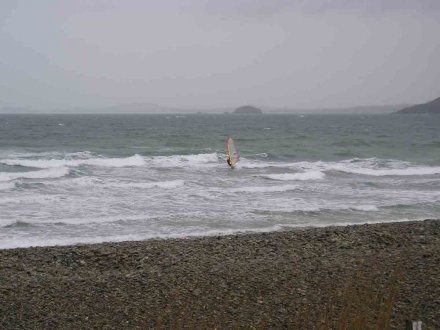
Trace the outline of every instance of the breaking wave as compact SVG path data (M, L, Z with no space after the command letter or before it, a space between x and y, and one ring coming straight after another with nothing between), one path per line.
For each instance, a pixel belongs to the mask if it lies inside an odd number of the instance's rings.
M279 186L259 186L251 187L233 188L229 190L232 192L245 192L255 193L276 192L282 192L295 190L297 189L297 185L281 185Z
M183 186L185 181L180 179L163 181L143 182L117 181L111 179L107 180L104 180L93 177L80 177L78 178L73 178L66 180L55 182L49 182L44 184L47 186L65 186L69 188L78 187L83 187L108 188L112 188L119 189L117 188L128 189L132 188L137 189L147 189L152 188L171 189Z
M314 205L306 203L299 203L298 205L292 206L285 204L281 205L281 204L274 205L261 211L261 212L278 213L306 213L329 212L354 211L371 212L375 212L380 211L378 207L374 205L324 205Z
M53 178L57 178L65 176L69 173L69 169L66 167L56 167L42 170L26 172L0 172L0 181L9 181L17 179L40 179Z
M280 168L293 169L306 172L302 173L295 173L273 174L264 176L269 179L285 181L294 180L311 180L322 179L325 174L323 172L335 171L340 172L372 176L412 176L433 175L440 174L440 166L434 166L417 165L407 162L395 160L388 160L373 158L369 158L363 159L356 158L335 162L326 162L322 161L310 162L305 161L299 162L266 162L257 160L243 159L239 166L241 168L253 169Z
M80 153L67 154L63 159L55 158L29 159L24 157L0 159L0 164L12 166L17 166L37 168L52 168L64 166L73 167L84 165L100 167L135 167L148 165L155 167L185 167L189 166L196 167L218 164L219 157L216 153L184 155L160 156L148 156L144 157L138 154L129 157L121 158L89 157L92 155L88 152L78 152Z
M326 176L323 172L319 171L308 171L310 172L296 173L292 173L272 174L262 175L262 177L267 178L272 180L287 181L299 181L314 180L318 180L322 179Z
M14 166L18 166L40 168L53 168L63 166L67 166L74 167L82 165L98 166L105 167L118 167L141 166L145 165L145 161L143 157L137 154L130 157L124 158L100 158L78 159L38 159L34 160L28 159L6 159L0 160L0 163L7 165Z
M171 180L169 181L147 182L123 182L114 184L113 186L123 188L135 188L144 189L153 188L172 189L183 186L184 184L184 180Z
M163 156L159 156L149 157L149 160L154 167L188 167L186 166L198 167L202 166L205 167L211 165L218 165L219 158L217 153L210 153L208 154L203 154L183 155Z
M15 183L7 182L5 183L0 183L0 191L5 190L9 190L15 188ZM1 172L0 174L1 176Z
M374 205L357 205L355 206L348 207L350 208L348 209L360 211L372 212L379 211L378 207Z
M380 169L366 168L358 167L346 166L342 164L334 164L329 169L342 172L348 173L365 175L372 176L410 176L431 175L440 174L440 167L418 167L400 168Z

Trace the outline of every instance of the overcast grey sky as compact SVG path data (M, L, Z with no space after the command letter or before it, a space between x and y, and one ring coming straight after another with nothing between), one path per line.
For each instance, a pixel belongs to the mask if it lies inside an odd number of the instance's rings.
M0 5L0 105L46 107L102 106L129 103L154 103L176 107L219 107L252 104L264 106L305 108L324 107L341 107L370 104L396 104L425 102L440 96L440 0L300 0L296 1L268 0L139 0L109 1L89 0L55 1L51 0L27 1L1 0Z

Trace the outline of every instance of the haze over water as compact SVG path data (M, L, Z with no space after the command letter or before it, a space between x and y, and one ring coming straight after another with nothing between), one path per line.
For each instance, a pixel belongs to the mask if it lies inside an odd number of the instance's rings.
M253 231L268 231L296 227L426 219L440 217L440 116L384 115L259 115L255 116L190 114L186 115L0 115L0 248L142 239L157 237L179 237ZM228 135L233 136L243 158L234 171L226 165L225 142Z

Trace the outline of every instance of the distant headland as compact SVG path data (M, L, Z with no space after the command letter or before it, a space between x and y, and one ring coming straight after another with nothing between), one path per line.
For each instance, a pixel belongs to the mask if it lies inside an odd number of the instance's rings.
M261 114L263 113L261 109L251 106L247 105L246 106L242 106L235 109L233 113L236 114Z
M192 107L171 107L171 106L149 103L133 103L95 107L85 107L80 106L76 107L67 107L43 108L19 106L10 106L3 104L0 99L0 114L179 114L183 113L188 114L192 113L217 114L223 113L224 114L273 114L277 113L292 114L387 114L396 113L396 111L410 107L410 104L380 105L354 106L350 107L316 108L297 108L292 106L278 107L267 105L264 106L264 111L254 106L245 105L235 109L228 106L206 107L202 108Z
M402 110L396 112L396 113L401 114L440 114L440 97L432 101L422 104L416 105L402 109Z

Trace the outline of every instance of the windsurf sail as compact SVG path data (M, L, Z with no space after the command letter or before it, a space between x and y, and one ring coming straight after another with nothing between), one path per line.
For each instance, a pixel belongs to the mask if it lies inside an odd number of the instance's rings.
M227 154L230 162L229 165L232 167L234 167L240 159L240 155L238 151L232 138L230 137L228 137L226 146L227 150Z

